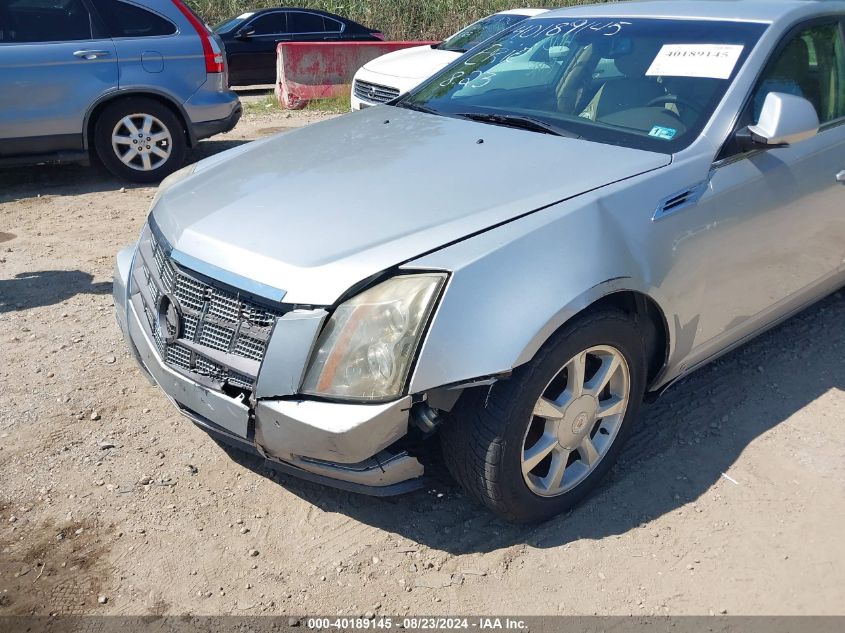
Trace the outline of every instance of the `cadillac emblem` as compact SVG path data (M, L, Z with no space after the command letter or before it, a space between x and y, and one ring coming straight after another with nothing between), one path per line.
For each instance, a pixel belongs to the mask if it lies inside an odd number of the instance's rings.
M180 307L176 298L170 292L162 295L158 302L157 311L157 332L162 341L168 344L173 344L179 337L181 333L181 319L182 315Z

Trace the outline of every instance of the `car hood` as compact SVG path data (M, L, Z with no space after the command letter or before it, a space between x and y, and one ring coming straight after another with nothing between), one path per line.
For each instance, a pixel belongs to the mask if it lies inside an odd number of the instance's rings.
M367 109L244 145L200 162L194 174L163 191L152 212L155 220L169 244L189 258L286 292L285 302L329 305L354 285L378 273L503 222L582 193L669 164L671 156L429 114L389 106Z
M424 79L432 75L459 57L461 53L433 48L428 45L394 51L379 57L365 64L365 69L372 72L394 77L414 79Z

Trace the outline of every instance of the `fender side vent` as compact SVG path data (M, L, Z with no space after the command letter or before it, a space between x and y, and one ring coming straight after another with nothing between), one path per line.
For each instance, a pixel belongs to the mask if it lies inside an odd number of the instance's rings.
M659 203L657 208L653 217L653 221L659 220L666 216L688 207L692 206L698 202L707 189L708 182L705 181L666 198Z

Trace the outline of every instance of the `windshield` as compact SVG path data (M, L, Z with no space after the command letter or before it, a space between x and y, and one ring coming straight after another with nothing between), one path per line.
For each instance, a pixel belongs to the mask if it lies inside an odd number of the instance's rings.
M463 53L491 37L520 22L525 20L528 16L516 14L495 14L479 20L443 41L437 49Z
M228 19L214 26L212 30L216 33L226 33L236 29L244 22L255 14L253 13L245 13L236 17Z
M446 115L461 116L500 125L514 125L516 118L531 120L532 129L539 131L537 121L562 133L595 141L672 154L689 145L700 134L742 63L766 27L755 23L654 19L564 19L559 17L529 19L452 64L396 104Z

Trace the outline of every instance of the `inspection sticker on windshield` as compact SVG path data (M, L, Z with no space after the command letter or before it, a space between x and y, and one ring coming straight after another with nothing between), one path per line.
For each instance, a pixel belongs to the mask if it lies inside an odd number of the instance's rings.
M663 46L646 72L646 76L669 76L728 79L731 75L744 47L740 45L708 44L672 44Z
M654 137L665 140L672 140L677 133L676 129L666 127L658 126L654 126L649 133L649 136Z

